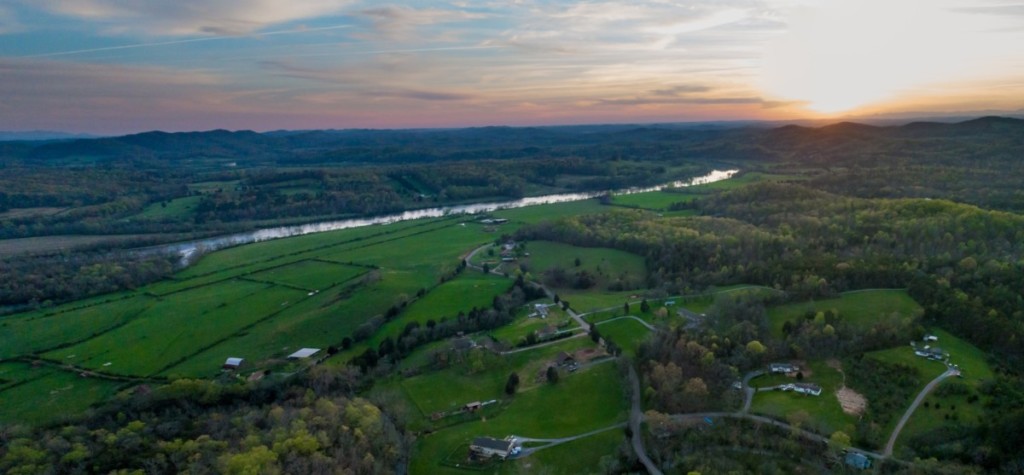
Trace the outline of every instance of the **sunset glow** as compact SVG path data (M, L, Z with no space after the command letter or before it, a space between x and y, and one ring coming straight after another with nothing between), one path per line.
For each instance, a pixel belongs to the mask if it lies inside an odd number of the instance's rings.
M394 4L350 0L121 2L116 0L18 1L0 7L0 130L55 129L99 133L118 133L151 130L401 127L638 122L963 114L990 110L1013 115L1024 108L1024 8L1000 0L745 0L673 2L421 2Z

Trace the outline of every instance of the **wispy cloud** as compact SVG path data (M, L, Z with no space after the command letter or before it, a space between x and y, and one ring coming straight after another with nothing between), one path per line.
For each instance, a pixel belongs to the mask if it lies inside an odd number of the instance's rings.
M216 41L233 40L281 35L287 35L318 32L332 30L351 28L351 25L338 25L326 27L304 28L253 33L248 34L243 37L229 36L217 36L158 42L137 43L106 47L62 51L23 56L29 58L37 58L74 55L121 50L167 46Z
M52 12L108 24L107 31L113 33L174 36L203 34L218 35L238 35L251 33L276 24L328 15L337 15L352 4L352 0L290 0L286 1L268 0L185 0L161 1L85 0L21 0L34 6L40 6Z

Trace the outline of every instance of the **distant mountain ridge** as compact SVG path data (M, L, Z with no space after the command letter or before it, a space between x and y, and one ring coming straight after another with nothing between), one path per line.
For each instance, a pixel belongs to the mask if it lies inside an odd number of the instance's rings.
M878 135L891 138L948 137L994 134L1024 135L1024 120L1006 117L987 116L955 123L919 121L895 126L880 126L851 122L842 122L816 127L788 125L767 128L755 123L697 125L693 124L640 124L521 127L480 127L457 129L417 129L383 130L359 129L255 132L250 130L230 131L222 129L198 132L170 132L154 131L116 137L86 138L42 141L6 148L28 162L69 159L82 160L210 160L237 161L242 164L394 163L491 158L516 158L536 153L535 147L562 148L569 154L573 147L609 146L649 141L693 144L731 137L757 138L761 140L800 143L835 143L850 140L866 140Z

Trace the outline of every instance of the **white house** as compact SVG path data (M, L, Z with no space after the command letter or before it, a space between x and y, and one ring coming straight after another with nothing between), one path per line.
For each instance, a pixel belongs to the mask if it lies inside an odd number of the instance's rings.
M476 437L470 446L470 451L482 457L488 458L493 456L497 456L504 459L509 456L513 449L514 444L512 440L500 440L488 437Z

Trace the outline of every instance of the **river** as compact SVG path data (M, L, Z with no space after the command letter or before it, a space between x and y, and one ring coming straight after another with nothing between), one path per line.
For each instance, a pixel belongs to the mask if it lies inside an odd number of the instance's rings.
M608 192L578 192L528 197L515 200L428 208L406 211L401 213L367 218L359 218L329 221L299 225L275 227L159 246L147 249L148 252L171 253L180 254L182 265L190 265L195 258L206 253L234 246L282 238L374 225L383 225L416 219L447 216L454 214L473 214L486 213L502 209L509 209L537 205L578 201L598 197ZM637 187L611 192L617 195L656 191L673 187L684 187L711 183L731 178L740 170L715 170L706 175L686 181L678 181L651 187Z

